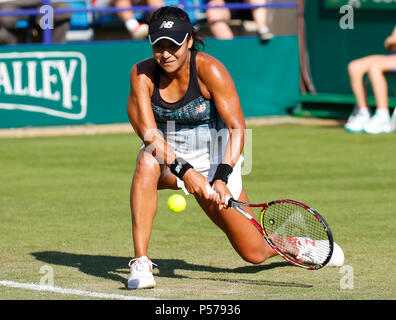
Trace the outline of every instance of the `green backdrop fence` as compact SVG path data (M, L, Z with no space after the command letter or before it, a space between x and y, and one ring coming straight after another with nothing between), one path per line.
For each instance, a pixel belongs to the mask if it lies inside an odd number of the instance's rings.
M330 8L326 6L326 2L332 2L339 5L346 2L343 0L306 0L305 15L307 46L309 54L309 60L313 82L318 92L323 93L328 93L351 94L351 90L347 70L348 63L354 59L371 54L385 54L384 43L385 38L390 35L396 23L396 11L389 8L383 10L361 7L363 8L354 10L354 29L344 29L340 28L340 20L343 15L339 11L339 7Z
M120 123L129 121L126 112L126 101L129 89L129 72L134 64L152 55L148 41L127 42L97 42L84 44L0 46L0 128L13 128L31 126ZM206 51L222 61L233 77L239 93L245 117L287 114L287 109L296 104L299 96L299 76L298 41L297 36L279 36L267 44L262 44L255 38L239 38L229 41L206 39Z

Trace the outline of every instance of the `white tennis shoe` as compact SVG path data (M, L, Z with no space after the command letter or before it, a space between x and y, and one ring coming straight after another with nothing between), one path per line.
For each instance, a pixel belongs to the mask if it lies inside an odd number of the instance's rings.
M320 264L319 265L323 263L323 257L320 256L319 253L317 246L317 240L313 240L308 238L301 237L297 237L296 244L299 253L298 254L296 258L299 262L300 261L316 264Z
M336 243L334 241L334 245L332 257L326 265L326 267L341 267L344 263L344 255L343 251L340 246Z
M391 120L388 112L376 112L372 118L366 123L364 127L364 131L369 134L371 134L388 133L392 131L391 128Z
M128 288L131 289L152 288L156 286L156 283L153 276L152 269L153 265L157 266L146 256L141 257L137 258L131 260L128 265L130 268L130 277L128 280Z
M344 127L347 131L355 133L358 133L363 131L366 125L370 120L370 114L368 110L366 109L362 109L364 110L360 110L355 113L354 113L349 117L347 122Z
M299 250L299 254L296 256L297 260L315 264L322 264L325 258L324 254L327 250L329 246L328 241L322 240L313 240L308 238L298 237L296 243L297 249ZM332 267L341 267L344 263L344 255L343 251L339 245L334 242L333 251L332 255L329 261L325 266Z

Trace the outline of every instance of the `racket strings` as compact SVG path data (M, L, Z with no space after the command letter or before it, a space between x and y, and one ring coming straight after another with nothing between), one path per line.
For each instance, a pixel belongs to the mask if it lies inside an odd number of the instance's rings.
M261 221L267 235L274 245L283 253L295 261L311 265L322 265L327 259L331 249L331 245L327 231L325 227L318 218L305 208L290 202L275 202L266 209L263 213Z

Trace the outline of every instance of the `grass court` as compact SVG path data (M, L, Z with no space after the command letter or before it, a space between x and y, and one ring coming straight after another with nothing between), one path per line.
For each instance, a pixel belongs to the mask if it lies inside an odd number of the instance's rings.
M157 214L152 234L149 255L158 268L153 269L158 286L153 289L131 291L125 288L129 273L128 263L132 255L131 222L129 204L129 189L140 141L136 134L114 134L0 139L0 295L0 299L98 299L92 296L33 290L23 286L16 288L5 284L9 282L39 285L49 267L53 272L54 287L113 295L166 299L243 300L329 299L333 300L378 299L396 299L395 245L396 189L396 137L394 133L375 136L346 133L341 126L329 126L288 124L269 126L252 126L252 172L242 178L251 202L265 202L281 198L288 198L307 203L325 217L331 227L335 240L344 250L346 268L326 268L316 271L310 271L293 266L277 256L260 265L252 265L239 258L224 235L202 212L192 196L187 196L187 210L177 214L167 209L167 199L175 191L160 191Z

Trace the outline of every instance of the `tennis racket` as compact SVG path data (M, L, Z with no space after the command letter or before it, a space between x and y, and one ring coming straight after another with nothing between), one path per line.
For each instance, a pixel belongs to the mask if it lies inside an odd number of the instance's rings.
M334 243L332 234L329 225L319 213L307 205L297 201L285 199L256 204L241 202L227 196L226 201L227 207L235 209L249 220L263 235L271 247L282 257L289 262L297 266L311 270L317 270L322 268L330 261L334 247ZM260 208L260 224L242 207ZM212 188L210 192L216 192Z

